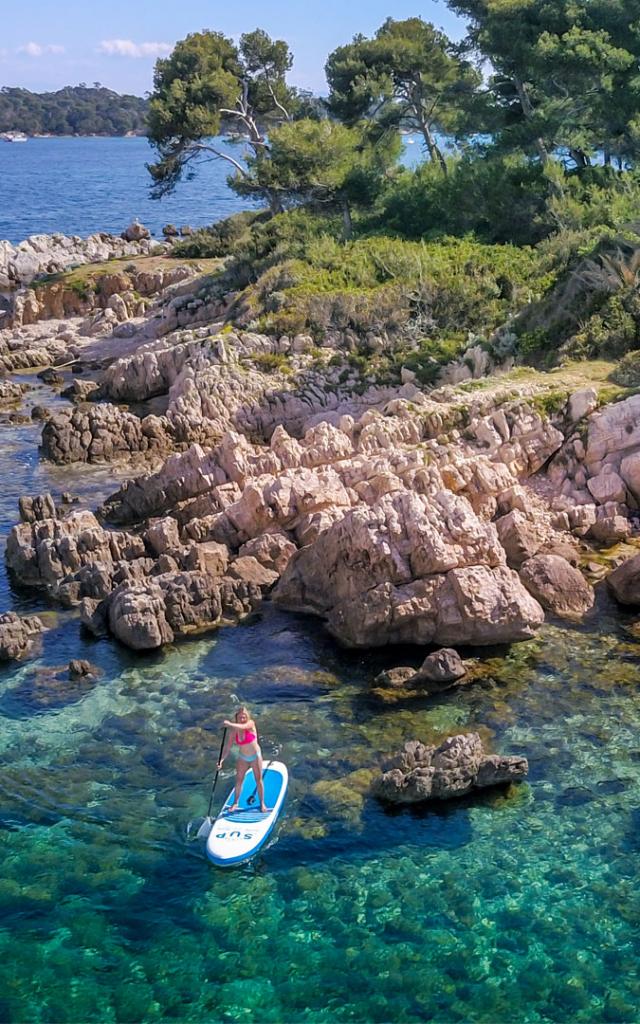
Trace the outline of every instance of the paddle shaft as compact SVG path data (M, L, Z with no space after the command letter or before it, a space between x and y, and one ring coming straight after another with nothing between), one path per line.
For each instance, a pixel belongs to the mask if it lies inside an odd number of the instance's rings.
M218 766L213 782L210 797L208 810L207 814L207 818L210 818L214 794L220 770ZM218 760L218 764L221 762L226 736L227 729L225 727L223 731L223 735Z

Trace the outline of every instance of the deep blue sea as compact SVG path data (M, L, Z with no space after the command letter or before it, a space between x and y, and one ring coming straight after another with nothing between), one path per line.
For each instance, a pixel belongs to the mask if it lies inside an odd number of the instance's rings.
M145 164L154 160L154 153L145 138L34 138L23 144L0 143L0 238L16 242L32 234L60 232L85 236L98 230L119 233L137 216L159 238L164 224L203 226L248 206L246 201L239 198L227 187L226 180L232 168L221 160L201 161L194 179L181 182L174 194L161 200L152 200L149 193L150 179ZM236 158L243 150L236 146L231 152Z
M268 606L249 622L143 656L83 634L77 614L51 606L42 594L13 586L0 562L0 607L40 613L48 629L33 659L0 667L0 1021L10 1024L121 1024L163 1021L256 1024L451 1024L595 1024L640 1021L640 634L634 616L613 608L601 587L597 607L580 628L547 624L537 639L508 649L479 651L484 669L475 683L443 695L386 702L373 692L372 681L383 666L420 662L424 650L345 653L309 618L283 614ZM18 239L32 231L118 229L136 214L156 228L168 219L196 223L213 219L235 202L211 167L176 197L174 210L147 204L143 140L37 140L22 146L0 146L0 235ZM188 821L205 813L223 720L240 701L248 703L258 721L264 753L287 761L292 781L275 842L246 867L215 870L185 834ZM530 777L524 785L447 805L388 812L367 794L380 759L411 737L432 742L465 730L478 730L491 748L529 757ZM91 508L118 485L110 473L97 467L52 467L38 459L39 424L0 419L0 553L23 493L73 491ZM101 671L97 682L73 684L62 677L67 661L76 656L89 658ZM34 377L23 377L32 387L23 407L63 401ZM220 787L220 804L233 779L226 769Z

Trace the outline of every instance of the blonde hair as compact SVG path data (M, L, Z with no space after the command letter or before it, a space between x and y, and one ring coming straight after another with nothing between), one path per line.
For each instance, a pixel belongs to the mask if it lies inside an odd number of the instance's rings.
M241 705L236 711L234 716L236 723L238 720L238 716L242 711L246 712L247 716L251 721L251 713L246 705Z

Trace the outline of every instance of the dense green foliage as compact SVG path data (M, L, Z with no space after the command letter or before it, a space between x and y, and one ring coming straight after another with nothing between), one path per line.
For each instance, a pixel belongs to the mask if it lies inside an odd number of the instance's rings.
M420 133L430 158L446 174L446 164L435 133L456 134L465 128L465 116L476 100L481 79L477 70L467 61L462 59L445 35L417 16L400 22L389 17L371 40L359 35L347 46L341 46L329 56L326 67L327 77L330 88L329 110L350 125L369 116L378 127L386 130L400 126Z
M494 109L493 133L498 145L510 151L517 149L547 162L553 152L563 149L577 168L587 167L599 151L607 160L634 161L638 156L640 97L637 69L640 57L640 0L447 0L451 9L469 19L468 42L496 71L489 87Z
M155 184L155 193L160 196L173 189L191 163L205 152L227 161L234 168L237 180L248 178L249 174L244 163L213 145L211 139L219 134L222 127L245 140L253 155L254 168L264 160L268 151L267 130L283 120L288 120L298 100L295 92L286 85L285 76L292 63L292 57L286 42L279 40L274 41L261 29L241 36L239 46L221 33L206 31L192 34L177 44L171 56L157 62L154 77L154 91L150 100L149 137L158 154L158 161L148 167ZM275 213L282 207L278 193L265 186L260 192Z
M393 337L395 349L424 381L478 337L492 351L545 367L566 358L620 359L640 348L640 168L636 168L640 147L640 0L447 0L450 7L467 19L467 38L458 45L421 18L387 19L371 37L359 35L329 55L326 67L330 91L326 105L301 100L285 81L292 58L287 46L257 31L235 45L214 32L187 38L158 69L151 116L157 118L156 144L167 157L159 177L172 184L171 158L177 156L175 182L207 132L222 130L234 88L243 107L236 117L251 148L229 182L241 195L264 196L270 211L230 219L183 243L189 254L227 257L222 283L238 295L231 315L240 323L278 334L342 332L348 338ZM409 129L422 138L424 160L410 170L399 160L401 133Z
M294 241L288 247L282 236L274 249L252 265L257 275L239 296L234 317L275 335L308 332L319 339L328 331L351 331L363 337L370 333L398 335L418 345L423 338L456 338L456 349L465 344L469 333L485 335L505 320L509 314L534 297L532 282L540 281L539 261L533 250L508 246L487 246L473 241L453 238L427 244L379 236L359 239L346 245L326 233L317 232L310 217L303 226L301 214L297 220L307 239L303 247ZM236 265L246 278L246 263L241 256L228 270L233 275Z
M34 93L24 89L7 87L0 89L0 132L21 131L31 135L40 134L65 135L81 134L122 135L132 131L143 135L146 131L147 101L139 97L128 95L120 95L96 83L93 87L84 86L68 87L52 93Z

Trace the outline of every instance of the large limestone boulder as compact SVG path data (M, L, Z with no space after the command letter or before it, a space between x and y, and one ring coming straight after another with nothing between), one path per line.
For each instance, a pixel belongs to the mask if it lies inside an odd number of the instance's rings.
M158 648L174 639L174 634L166 619L164 596L159 586L150 584L131 587L125 584L115 592L109 602L108 611L108 622L111 632L126 646L134 650L149 650Z
M588 467L592 473L599 472L605 460L615 466L619 465L621 459L632 451L640 448L640 395L634 395L624 401L607 405L600 411L590 416L588 438L585 460Z
M517 569L528 559L535 555L542 545L543 540L535 523L523 512L516 508L505 515L496 520L496 526L501 544L505 551L508 565L512 568Z
M577 568L573 567L565 558L555 554L538 554L524 563L520 571L520 579L531 595L547 610L563 618L574 619L580 618L593 606L595 598L593 589Z
M611 465L606 465L602 472L587 481L587 486L591 494L597 503L601 505L610 502L625 502L627 493L625 484L626 476L622 470L623 477L617 474Z
M640 606L640 553L632 558L627 560L609 574L607 578L607 585L618 602L625 605Z
M640 504L640 452L635 452L623 458L620 464L620 475L626 484L630 493L634 500L636 506ZM611 500L625 501L626 497L620 498L612 498Z
M245 543L239 550L239 556L252 556L266 568L276 572L279 576L284 572L291 558L297 550L296 546L282 530L263 534Z
M528 763L525 757L492 755L485 754L480 737L476 732L450 737L437 747L427 746L417 741L407 742L401 751L384 764L383 773L374 785L374 793L385 802L397 804L410 804L432 799L449 799L463 796L475 789L523 779L528 773Z
M135 650L152 650L175 639L213 628L226 622L234 622L253 612L261 602L263 589L268 589L268 584L261 586L253 582L229 577L218 578L198 571L179 572L174 570L157 576L151 580L124 582L100 606L83 601L83 621L93 632L99 632L105 617L110 632L124 644Z
M489 644L530 638L545 619L540 605L526 592L517 575L504 565L504 554L492 524L477 519L467 499L443 491L431 498L404 491L386 495L370 508L356 508L292 557L275 591L275 601L287 609L314 613L324 617L331 632L347 646L378 646L390 643Z
M132 242L140 241L144 239L149 239L151 234L148 228L142 224L136 219L122 232L122 237L125 241Z

